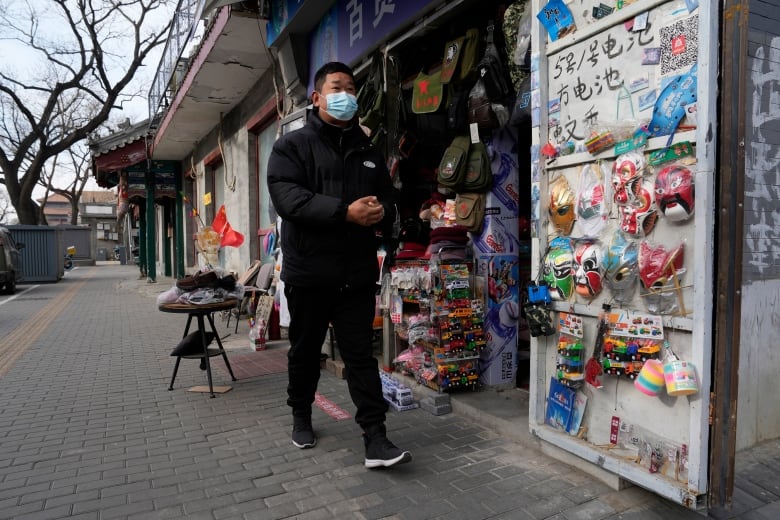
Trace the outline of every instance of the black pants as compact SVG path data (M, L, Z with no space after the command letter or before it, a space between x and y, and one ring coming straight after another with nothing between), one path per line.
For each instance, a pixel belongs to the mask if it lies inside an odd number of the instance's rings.
M372 345L376 287L374 285L358 288L323 288L295 287L286 283L284 288L291 319L289 329L290 349L288 353L288 405L292 407L294 415L310 415L320 374L320 353L330 323L333 327L338 348L345 365L346 380L351 397L357 409L355 420L363 428L373 424L384 423L388 405L383 399L377 361L374 357Z

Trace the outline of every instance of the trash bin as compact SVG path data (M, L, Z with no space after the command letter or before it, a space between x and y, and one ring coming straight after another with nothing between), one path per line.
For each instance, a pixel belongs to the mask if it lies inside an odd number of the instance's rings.
M104 248L98 248L97 251L97 255L96 260L99 261L106 261L107 259L107 250Z

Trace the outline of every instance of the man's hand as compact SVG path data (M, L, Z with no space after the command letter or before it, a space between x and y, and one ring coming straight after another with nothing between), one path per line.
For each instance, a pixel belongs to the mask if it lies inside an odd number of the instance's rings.
M356 200L348 206L346 218L347 222L351 222L363 226L372 226L380 222L384 217L385 213L384 209L375 196L367 196Z

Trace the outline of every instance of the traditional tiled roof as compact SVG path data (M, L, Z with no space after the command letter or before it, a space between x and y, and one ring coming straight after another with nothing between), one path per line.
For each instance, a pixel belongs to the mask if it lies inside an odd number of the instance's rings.
M82 203L114 203L117 197L116 192L111 190L95 190L93 191L86 191L82 192L79 202ZM69 208L70 201L64 196L57 193L50 193L46 201L47 207L60 207L66 204ZM43 197L36 200L39 203L43 203Z
M98 190L96 191L84 191L80 198L80 203L112 203L116 202L117 196L115 191L109 190Z
M115 187L119 182L118 172L147 160L147 139L150 135L147 120L132 125L128 123L126 127L106 137L90 139L90 148L92 156L92 165L93 173L99 186L106 188Z
M149 135L149 121L147 119L134 124L130 124L124 128L105 137L90 139L90 148L93 158L112 152Z

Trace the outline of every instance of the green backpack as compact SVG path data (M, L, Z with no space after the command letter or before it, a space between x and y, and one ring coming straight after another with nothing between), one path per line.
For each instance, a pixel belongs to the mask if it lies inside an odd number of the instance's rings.
M467 29L464 40L461 47L459 68L457 80L461 82L470 82L476 78L476 69L479 59L479 49L480 43L479 30L475 28Z
M439 165L437 177L437 182L457 192L462 188L465 177L467 167L470 144L470 137L463 135L455 137L451 143L445 150Z
M483 142L471 143L468 155L466 170L462 187L462 192L470 192L481 193L489 191L492 187L493 181L490 159L488 155L487 148Z

